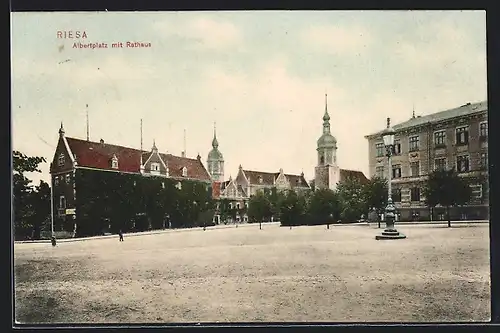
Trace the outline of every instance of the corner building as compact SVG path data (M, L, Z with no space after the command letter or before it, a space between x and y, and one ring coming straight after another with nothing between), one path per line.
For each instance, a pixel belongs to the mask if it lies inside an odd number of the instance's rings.
M385 154L385 149L381 135L382 131L365 136L369 144L369 163L370 177L377 176L387 178L388 172L391 172L393 190L392 197L398 211L397 218L404 221L417 220L445 220L445 207L426 207L423 189L428 178L428 174L437 169L455 169L461 177L465 177L470 181L473 192L473 198L468 206L450 209L451 218L456 220L479 219L489 219L488 178L488 106L486 100L475 104L468 103L459 107L423 116L414 116L406 121L392 126L396 132L395 139L395 149L392 161L392 169L388 171L388 160Z

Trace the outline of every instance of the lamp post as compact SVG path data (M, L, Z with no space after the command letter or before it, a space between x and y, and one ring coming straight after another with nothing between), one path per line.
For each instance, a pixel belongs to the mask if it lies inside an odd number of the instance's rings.
M392 186L391 182L392 174L392 155L394 147L394 139L395 133L394 129L390 125L390 118L387 118L387 127L382 134L383 139L385 148L386 148L388 160L388 196L387 205L385 209L384 217L386 222L386 227L382 234L375 236L376 240L395 239L403 239L407 237L397 231L394 225L395 215L395 207L392 200Z

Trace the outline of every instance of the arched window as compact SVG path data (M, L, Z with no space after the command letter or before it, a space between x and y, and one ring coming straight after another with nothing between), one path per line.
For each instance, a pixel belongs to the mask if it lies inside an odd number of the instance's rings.
M322 156L324 155L320 156L320 164L324 164L324 156Z
M182 175L183 177L187 177L187 169L188 168L184 167L182 169Z

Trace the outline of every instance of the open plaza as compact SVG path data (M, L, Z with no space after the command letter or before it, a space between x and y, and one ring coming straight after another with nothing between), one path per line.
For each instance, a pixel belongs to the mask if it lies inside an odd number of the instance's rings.
M444 224L403 224L395 226L408 238L399 240L377 241L374 237L382 231L374 224L317 226L281 227L277 224L264 224L261 231L258 224L185 230L170 230L147 235L125 235L124 241L119 243L118 236L96 239L61 241L54 248L48 243L16 243L14 250L15 282L15 316L18 323L107 323L300 322L477 322L490 320L490 284L489 223L454 223L450 229Z

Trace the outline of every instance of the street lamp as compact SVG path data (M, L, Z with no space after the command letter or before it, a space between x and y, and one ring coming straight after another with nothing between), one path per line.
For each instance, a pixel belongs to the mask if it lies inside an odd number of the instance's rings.
M395 207L392 200L392 187L391 183L392 173L392 155L394 147L394 141L395 133L394 129L390 125L390 118L387 118L387 128L383 131L382 136L387 153L388 161L388 197L387 204L384 215L386 223L386 227L382 234L375 236L376 240L395 239L403 239L407 237L397 231L394 225L395 215Z

